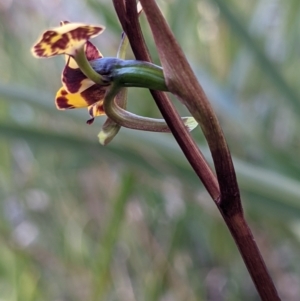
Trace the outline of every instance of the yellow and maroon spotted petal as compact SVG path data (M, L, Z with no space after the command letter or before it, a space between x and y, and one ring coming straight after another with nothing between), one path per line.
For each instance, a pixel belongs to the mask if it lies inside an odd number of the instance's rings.
M107 87L104 88L98 85L94 85L84 91L80 93L68 93L68 91L63 87L59 89L56 95L55 99L56 107L61 110L79 108L88 107L102 100L103 100L106 90Z
M70 56L66 55L67 59L66 65L62 73L62 77L61 78L63 85L68 92L72 93L76 93L81 92L85 90L95 83L89 79L82 73L74 59ZM102 57L102 55L98 49L90 42L88 41L85 46L85 51L88 61L92 60L97 59Z
M103 32L104 28L103 26L99 26L87 25L79 23L67 23L60 27L54 28L43 33L35 45L33 46L32 51L33 55L37 57L50 57L56 55L63 54L67 54L73 56L79 48L83 46L87 41L87 40L96 36Z
M56 95L55 100L55 102L57 109L61 110L78 108L87 107L88 105L85 100L86 99L83 99L80 93L72 94L68 93L63 87L61 88L60 88Z
M79 93L87 89L95 84L92 80L88 79L81 71L78 67L73 68L72 64L73 58L69 57L68 55L69 58L63 71L61 77L62 83L66 91L70 93Z
M88 60L89 61L99 58L102 58L103 56L96 46L94 46L91 42L87 41L87 42L85 45L85 53ZM76 62L72 57L71 60L69 55L65 55L66 64L67 63L69 63L69 66L74 69L77 68L78 68L78 66ZM61 21L59 26L63 26L70 23L69 21Z

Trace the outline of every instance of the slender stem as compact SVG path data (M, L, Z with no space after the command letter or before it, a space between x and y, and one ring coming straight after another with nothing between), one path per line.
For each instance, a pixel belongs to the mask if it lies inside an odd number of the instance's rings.
M260 296L262 301L277 301L281 300L277 293L276 288L270 276L264 261L256 243L255 242L253 235L243 215L239 214L229 217L223 215L221 207L219 209L233 237L242 257L251 277L258 292Z
M163 68L167 85L170 92L178 96L198 122L201 127L209 146L213 158L221 194L220 202L222 202L223 210L226 210L226 214L230 214L234 215L242 210L238 186L230 152L225 139L217 117L201 86L191 68L183 52L156 3L155 0L140 0L153 34Z
M216 178L196 144L187 131L171 101L169 99L166 94L159 91L150 90L151 93L156 103L171 131L186 157L213 199L218 199L219 195L219 187ZM127 5L126 10L123 0L113 0L113 3L124 31L125 31L129 39L131 47L137 59L139 60L151 62L151 58L147 49L138 20L135 0L127 1Z
M211 150L214 156L215 164L219 171L218 175L218 179L222 188L222 202L220 202L220 191L215 177L202 155L193 141L186 131L182 130L182 126L174 109L166 96L160 92L156 91L151 91L156 102L178 143L197 174L216 203L239 249L259 293L262 299L270 301L279 300L278 294L261 256L252 234L244 218L234 171L230 154L227 149L227 145L217 121L214 126L217 126L217 134L222 139L216 143L221 143L222 147L218 149L209 136ZM134 53L137 59L150 61L150 57L145 44L138 21L136 10L136 4L135 0L117 0L113 0L114 6L124 30L127 34ZM156 7L155 1L146 0L142 2L144 9L151 3L152 7L148 9L148 13L153 15L153 21L159 26L164 25L165 21ZM174 39L170 41L165 41L161 36L159 37L161 44L166 43L171 49L174 45L179 47ZM201 117L201 123L205 125L210 122L211 115L207 115L207 119ZM184 68L175 75L180 76L187 68ZM189 109L194 110L199 110L199 107L190 106ZM223 155L218 160L216 150ZM205 101L207 101L205 94L201 91ZM226 188L225 183L229 183L230 187ZM224 166L222 160L223 157L226 161ZM168 53L160 53L165 57ZM190 80L188 77L180 80ZM208 129L207 134L213 129ZM184 55L182 60L186 61ZM174 59L170 64L174 64ZM170 29L163 28L165 31ZM189 73L191 69L187 69ZM202 114L206 114L205 110ZM229 176L229 180L225 178Z

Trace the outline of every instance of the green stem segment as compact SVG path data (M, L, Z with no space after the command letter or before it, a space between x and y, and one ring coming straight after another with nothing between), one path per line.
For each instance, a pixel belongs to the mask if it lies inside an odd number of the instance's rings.
M118 83L119 86L126 87L139 87L162 91L168 91L165 80L162 68L156 65L146 62L142 61L130 60L121 60L121 59L106 57L108 58L103 58L92 61L90 63L93 69L98 73L105 77L111 82Z
M123 86L128 87L139 87L162 91L169 91L166 85L164 76L162 68L153 64L150 64L146 62L138 61L123 61L123 63L115 69L115 73L113 75L116 81Z
M84 74L85 75L94 82L101 85L108 85L109 83L98 73L92 68L88 60L87 59L85 52L84 47L81 47L76 53L74 56L74 58L79 67Z

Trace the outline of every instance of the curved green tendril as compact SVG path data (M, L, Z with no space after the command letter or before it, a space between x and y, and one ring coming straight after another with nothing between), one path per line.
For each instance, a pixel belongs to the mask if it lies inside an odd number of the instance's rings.
M105 80L105 78L95 71L92 67L87 59L84 49L84 47L79 48L74 56L74 58L77 64L81 70L84 74L86 76L94 82L101 85L106 85L110 84Z
M131 113L117 106L114 100L115 96L119 93L122 88L118 83L113 83L111 87L107 93L104 100L104 109L108 117L110 118L120 125L129 128L139 130L157 132L170 132L170 130L166 123L164 119L157 119L145 117ZM190 117L182 117L182 119L189 131L196 126L196 122L193 122L194 118Z

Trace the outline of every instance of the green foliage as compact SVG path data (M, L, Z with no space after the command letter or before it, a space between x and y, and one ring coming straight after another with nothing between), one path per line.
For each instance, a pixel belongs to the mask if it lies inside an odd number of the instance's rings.
M54 94L60 86L60 74L64 59L40 60L32 59L29 49L43 29L58 25L60 20L65 20L104 24L108 28L95 42L105 57L116 55L121 32L111 1L8 1L7 6L0 4L0 39L2 47L0 51L0 148L0 300L192 300L258 300L254 288L236 248L215 207L170 135L123 130L106 148L98 144L97 135L101 128L101 117L91 126L84 124L88 117L86 110L58 112L54 105ZM271 2L267 0L243 1L185 1L175 0L158 2L218 114L234 159L246 214L283 300L298 300L300 294L299 219L300 215L299 112L300 105L299 74L299 0ZM129 109L138 114L159 118L159 113L148 92L138 89L129 89ZM142 15L141 20L148 45L157 64L158 60L149 28ZM203 137L198 128L194 135L207 158L211 162ZM180 113L186 116L186 110L174 99ZM127 58L133 58L129 50Z

